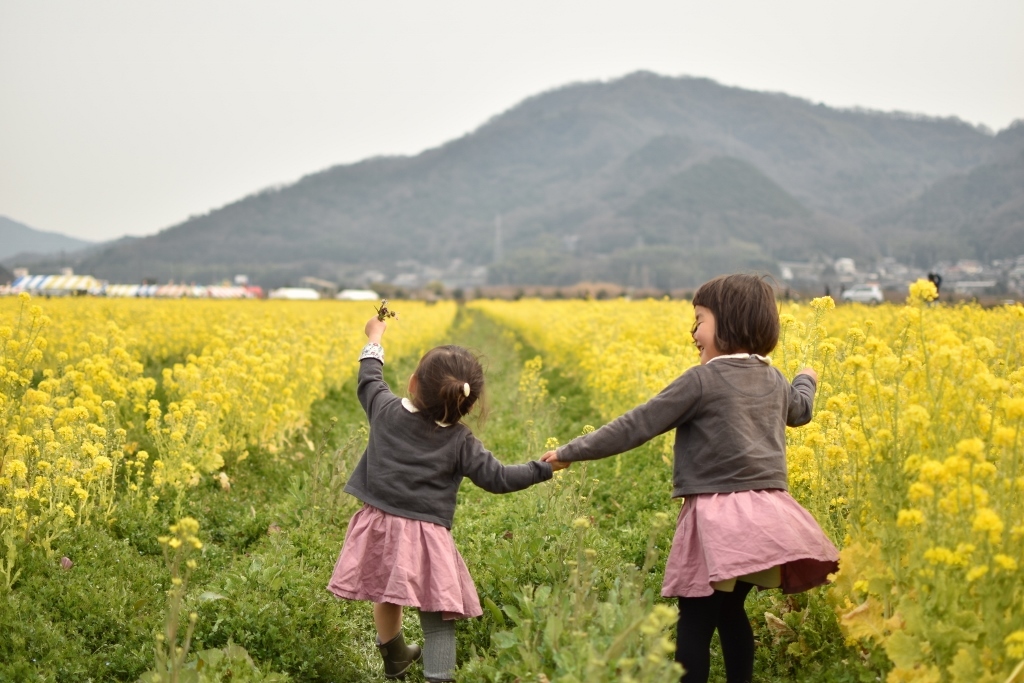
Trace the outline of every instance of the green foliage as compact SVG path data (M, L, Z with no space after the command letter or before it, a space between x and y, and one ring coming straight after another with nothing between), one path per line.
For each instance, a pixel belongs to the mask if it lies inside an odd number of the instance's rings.
M0 680L25 680L16 672L33 671L32 680L74 681L95 680L134 680L152 663L153 647L152 634L161 627L166 602L163 594L170 582L161 558L140 553L127 542L113 537L101 529L83 527L61 541L60 551L75 562L71 569L63 570L57 560L33 548L24 553L23 580L0 603ZM161 530L154 527L154 540Z
M228 681L232 683L285 683L291 680L288 675L262 672L243 647L230 643L226 648L205 650L196 654L195 660L191 662L172 679L168 675L152 672L145 674L139 679L139 683L195 683L220 683Z
M569 575L551 585L534 586L528 583L512 593L513 601L503 605L501 609L489 598L484 601L496 623L505 623L504 613L513 627L492 633L493 651L470 661L463 671L471 679L492 681L515 680L544 674L551 680L568 682L633 681L676 681L682 671L670 658L675 649L667 634L677 618L674 608L658 602L652 589L644 589L645 574L658 556L655 546L658 528L653 528L644 567L621 564L613 577L597 560L598 551L584 546L590 524L588 518L578 518L574 525L575 559L565 563ZM669 524L668 516L663 514L659 520L661 528Z
M625 455L571 467L546 484L500 497L463 483L453 533L486 608L483 617L457 623L459 681L529 681L543 674L551 681L676 680L671 655L674 603L658 597L678 503L671 500L670 470L655 444ZM203 547L180 600L179 614L195 616L188 658L179 669L179 681L339 681L369 683L382 679L370 604L335 599L325 588L343 541L347 522L361 503L338 490L363 449L365 420L350 384L313 407L314 428L274 456L248 458L230 468L231 490L208 483L190 491L183 511L198 521ZM84 526L58 541L56 558L30 548L18 560L22 573L14 589L0 599L0 681L156 681L153 634L166 630L171 581L158 539L175 520L173 500L126 510L108 527ZM489 321L463 311L454 323L452 339L484 353L490 416L469 422L482 441L506 463L539 457L553 437L565 439L579 434L595 415L578 384L543 362L532 362L526 383L520 384L521 369L538 354ZM831 608L817 591L788 599L768 590L747 601L758 642L756 681L860 683L885 674L884 654L845 647ZM384 367L390 385L402 388L417 359L406 359ZM412 643L422 638L414 610L405 611L405 632ZM407 683L422 681L421 669L415 666ZM67 570L58 562L62 554L74 562Z
M163 546L165 563L171 577L171 586L168 592L168 609L164 630L156 634L155 667L141 676L138 683L284 683L290 679L285 675L262 672L245 649L229 641L225 648L204 650L190 657L190 651L198 615L195 611L189 614L184 634L180 633L184 620L182 616L189 578L198 565L194 558L195 552L204 546L198 536L199 526L195 519L185 518L170 526L171 536L160 537L159 542ZM200 602L223 600L224 596L207 591L198 596Z
M867 226L869 235L890 247L892 254L906 261L926 266L941 260L953 260L967 256L987 261L1018 253L1024 243L1024 202L1021 189L1024 184L1024 127L1020 125L1003 133L1016 131L1019 140L1007 140L998 158L973 168L969 173L944 178L912 201L875 216Z

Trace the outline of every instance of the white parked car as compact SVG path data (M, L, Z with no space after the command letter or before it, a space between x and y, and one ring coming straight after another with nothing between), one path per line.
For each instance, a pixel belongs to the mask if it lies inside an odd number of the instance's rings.
M841 300L848 302L854 302L874 304L878 304L884 302L884 295L878 284L858 284L850 287L841 293Z

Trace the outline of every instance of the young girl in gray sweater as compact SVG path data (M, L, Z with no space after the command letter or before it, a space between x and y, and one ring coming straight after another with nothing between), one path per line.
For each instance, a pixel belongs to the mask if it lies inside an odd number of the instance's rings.
M755 653L753 635L743 601L753 586L782 588L785 593L800 592L826 582L828 574L838 570L838 552L811 515L787 493L785 427L803 425L811 420L817 377L813 368L803 369L791 383L766 358L779 341L779 320L773 290L760 276L729 274L704 283L694 295L695 322L692 333L701 364L689 369L652 399L593 432L544 455L543 460L553 463L602 458L624 452L675 429L673 497L685 497L664 574L662 597L679 597L676 659L685 668L684 683L705 683L709 677L711 639L718 629L729 683L750 683Z
M438 346L423 356L408 384L409 399L397 397L383 380L384 351L380 343L387 324L374 317L364 327L369 341L361 353L357 393L370 424L369 442L344 490L365 503L352 518L328 590L340 598L372 601L379 648L386 678L401 678L422 653L427 681L453 681L455 665L455 620L483 614L473 581L450 533L457 493L464 476L491 493L509 493L552 478L552 471L569 466L565 463L532 462L507 466L498 461L460 421L476 404L484 389L484 374L478 359L464 347ZM423 648L406 644L401 630L403 606L418 607L425 640Z

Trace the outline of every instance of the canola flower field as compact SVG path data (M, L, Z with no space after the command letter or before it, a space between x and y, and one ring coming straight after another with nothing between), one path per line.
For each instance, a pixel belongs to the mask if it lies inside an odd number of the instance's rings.
M804 365L814 366L821 377L812 424L788 431L788 460L791 491L815 516L842 550L841 570L828 594L847 640L868 640L882 647L893 664L887 682L1001 682L1022 677L1024 654L1024 457L1021 430L1024 407L1024 308L932 307L935 292L929 283L916 283L906 306L836 306L827 298L783 306L781 340L772 358L789 378ZM556 362L575 369L606 421L651 396L698 359L688 333L694 317L686 302L570 302L555 303L485 302L474 305L516 331Z
M357 367L352 361L364 342L360 324L368 317L365 306L341 303L327 309L306 304L256 303L171 302L63 299L46 303L46 312L26 295L0 301L0 537L7 551L0 565L0 587L9 590L17 577L16 558L22 545L50 549L55 540L82 525L111 523L124 499L141 500L151 508L164 496L174 500L179 510L187 492L206 476L230 486L224 466L247 459L252 448L273 455L290 434L306 426L312 402L351 377ZM427 307L411 302L402 308L408 321L388 342L396 355L421 352L444 333L454 316L454 304Z
M368 307L344 303L57 300L39 302L22 297L0 302L0 680L381 680L365 605L327 602L321 593L355 503L339 491L361 448L360 414L349 395ZM929 283L917 283L904 306L836 306L827 298L782 307L783 334L772 361L788 376L811 364L821 377L812 424L788 431L790 487L842 549L841 569L832 585L792 600L767 591L747 603L759 640L758 680L1002 683L1024 680L1024 455L1021 451L1024 307L934 306ZM550 485L497 499L465 485L454 532L486 606L486 615L459 628L460 681L672 681L680 675L669 661L674 605L656 597L676 504L669 501L670 444L666 438L647 449L568 469ZM496 452L524 460L651 397L698 359L689 334L694 315L687 301L475 301L458 310L453 303L394 302L401 315L386 335L390 379L397 392L422 351L439 342L467 343L481 351L488 364L489 420L473 427ZM154 578L123 582L99 604L62 605L54 590L84 568L87 548L104 548L106 561ZM29 612L49 601L47 627L64 624L61 640L45 641Z

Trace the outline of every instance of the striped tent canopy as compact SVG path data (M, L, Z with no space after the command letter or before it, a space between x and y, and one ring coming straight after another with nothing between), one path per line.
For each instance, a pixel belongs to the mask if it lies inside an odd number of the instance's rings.
M91 276L85 275L32 275L19 278L12 283L12 291L18 292L22 291L48 293L57 293L78 292L99 291L102 286L100 282Z
M17 278L12 284L12 290L17 292L26 291L39 291L44 281L55 276L47 275L29 275Z
M239 286L210 286L206 288L209 297L216 299L230 299L253 298L253 294L245 287Z
M103 292L109 297L135 297L139 296L139 290L141 289L141 285L135 284L116 284L112 285L108 285Z
M88 275L57 275L47 280L42 287L42 291L65 292L76 292L97 291L101 289L102 283L93 277Z
M181 284L167 284L159 286L155 292L155 297L166 298L179 298L187 296L192 296L192 286Z

